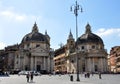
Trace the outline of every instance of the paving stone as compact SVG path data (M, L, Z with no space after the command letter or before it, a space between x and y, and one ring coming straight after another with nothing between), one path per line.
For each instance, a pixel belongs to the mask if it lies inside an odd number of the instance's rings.
M91 78L85 78L84 75L80 75L79 78L80 76L80 82L77 82L76 79L76 74L73 74L73 81L70 81L70 75L51 75L50 77L50 75L34 76L33 81L32 83L31 81L29 82L28 83L25 75L17 76L19 75L10 75L10 77L0 77L0 84L119 84L120 82L120 75L118 74L113 75L115 74L102 74L102 79L99 79L99 76L96 74L92 76L89 77Z

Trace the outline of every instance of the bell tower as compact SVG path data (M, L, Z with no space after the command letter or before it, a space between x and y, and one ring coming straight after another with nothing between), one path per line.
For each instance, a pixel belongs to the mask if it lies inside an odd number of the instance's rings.
M67 48L69 51L69 53L71 53L75 51L75 41L71 32L71 29L67 40Z

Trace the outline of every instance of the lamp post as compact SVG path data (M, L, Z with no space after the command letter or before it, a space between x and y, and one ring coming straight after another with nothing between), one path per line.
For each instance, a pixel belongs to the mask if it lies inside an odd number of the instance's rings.
M79 59L78 54L78 47L77 43L78 35L78 29L77 20L78 14L78 10L80 10L80 12L83 12L82 8L77 2L77 0L76 1L75 5L72 5L71 7L71 11L73 11L75 15L76 19L76 56L77 66L76 67L77 77L76 81L80 81L79 74L79 60L78 57Z

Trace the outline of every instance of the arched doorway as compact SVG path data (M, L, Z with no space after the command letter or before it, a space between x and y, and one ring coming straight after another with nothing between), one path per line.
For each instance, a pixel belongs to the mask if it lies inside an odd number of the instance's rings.
M36 65L37 69L37 71L40 71L41 69L41 65Z
M98 66L97 65L93 66L95 67L95 72L99 71L98 70Z

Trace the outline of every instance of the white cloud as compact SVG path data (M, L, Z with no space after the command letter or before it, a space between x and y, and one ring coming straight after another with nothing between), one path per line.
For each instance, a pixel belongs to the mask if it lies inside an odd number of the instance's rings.
M37 20L38 21L42 19L42 17L41 16L31 15L32 14L27 14L24 12L19 11L18 13L18 9L16 12L16 8L12 6L11 8L11 6L7 7L3 5L2 1L0 1L0 16L1 20L7 22L5 21L12 22L23 22L27 21L25 22L32 21L36 21Z
M15 12L14 7L5 7L2 2L1 0L0 2L0 17L4 18L8 20L11 20L22 21L26 19L26 15L18 13Z
M26 19L26 15L22 14L15 13L14 11L6 10L4 11L0 11L0 16L1 16L7 19L19 21L22 21Z
M0 42L0 49L4 49L6 46L6 44L2 42Z
M37 20L41 19L41 16L29 15L28 15L24 13L18 13L12 10L3 10L5 11L0 11L0 17L1 17L8 20L9 22L9 20L12 21L21 21L22 22L28 20L26 21L32 20L36 20L37 18Z
M102 36L106 36L115 35L120 36L120 28L112 28L108 29L103 28L99 29L96 33L98 35L104 37Z

